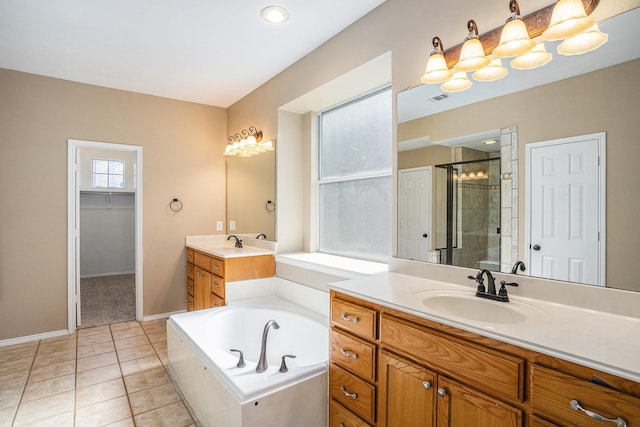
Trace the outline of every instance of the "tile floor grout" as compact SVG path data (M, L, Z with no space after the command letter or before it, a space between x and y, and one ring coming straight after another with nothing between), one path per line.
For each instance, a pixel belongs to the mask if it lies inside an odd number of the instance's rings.
M71 426L96 425L127 426L196 425L169 372L166 351L160 352L166 344L166 319L146 322L124 322L82 329L75 332L72 339L68 335L39 341L34 345L26 343L0 349L0 361L4 355L9 354L7 363L22 361L21 352L30 353L31 361L24 375L17 402L4 409L3 396L19 387L4 389L2 380L5 373L0 362L0 426L41 425ZM70 350L73 341L74 351L73 386L71 390L62 387L45 394L38 394L38 387L47 381L61 380L68 375L60 365L71 362L55 356ZM107 388L119 379L116 393L105 394L104 400L91 398L79 408L79 392L93 391L101 387ZM73 390L71 411L56 412L63 404L50 404ZM118 376L108 374L102 378L84 379L98 370L117 364ZM104 411L93 414L95 421L104 416L107 421L86 423L85 417L100 405L104 405ZM108 418L109 413L118 413L109 406L116 406L119 401L121 414ZM46 368L53 366L51 375L42 372L41 364ZM10 352L17 351L18 357L12 361ZM114 354L115 363L110 364L111 357L104 354ZM123 411L123 397L126 397L126 410ZM178 419L169 419L174 414ZM158 337L159 332L165 333Z

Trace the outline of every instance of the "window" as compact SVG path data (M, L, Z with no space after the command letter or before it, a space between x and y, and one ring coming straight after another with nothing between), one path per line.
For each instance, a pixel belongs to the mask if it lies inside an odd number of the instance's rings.
M124 188L124 160L119 160L93 159L92 172L92 187L97 188L116 188L120 189Z
M392 101L390 88L385 88L323 112L319 114L319 251L353 257L380 260L388 258L391 254L392 175Z

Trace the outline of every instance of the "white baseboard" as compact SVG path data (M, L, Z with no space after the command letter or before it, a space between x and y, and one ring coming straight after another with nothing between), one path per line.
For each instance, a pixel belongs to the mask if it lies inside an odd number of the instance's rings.
M57 330L59 331L54 331L38 334L20 337L13 338L4 340L0 340L0 347L2 347L34 341L45 339L52 338L69 334L68 330Z
M168 318L172 315L174 314L178 314L186 312L186 310L178 310L180 311L176 311L167 313L162 313L153 315L145 316L143 317L143 321L149 321Z

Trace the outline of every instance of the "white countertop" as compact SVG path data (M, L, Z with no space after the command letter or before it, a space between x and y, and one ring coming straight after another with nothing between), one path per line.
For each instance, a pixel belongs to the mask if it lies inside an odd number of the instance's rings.
M505 303L486 300L489 310L492 304L502 305L508 304L510 308L524 313L525 320L515 323L498 323L491 321L479 321L437 311L424 305L425 297L441 294L471 296L475 295L475 287L458 285L393 272L330 284L331 289L378 304L430 320L546 354L635 381L640 383L640 319L510 295L511 302ZM491 312L486 315L491 319Z
M226 240L226 236L222 235L214 235L210 236L186 236L186 247L204 252L217 257L224 258L246 257L250 256L271 255L275 253L273 250L244 244L242 248L235 248L235 240ZM255 239L250 239L254 241Z

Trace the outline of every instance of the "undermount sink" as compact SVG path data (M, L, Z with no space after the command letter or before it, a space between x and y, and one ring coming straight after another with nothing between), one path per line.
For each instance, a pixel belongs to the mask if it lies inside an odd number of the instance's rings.
M520 323L525 321L533 315L544 314L544 311L525 303L519 302L500 302L479 298L472 294L451 291L446 293L438 292L423 299L422 304L433 311L474 321L490 323L511 324Z

